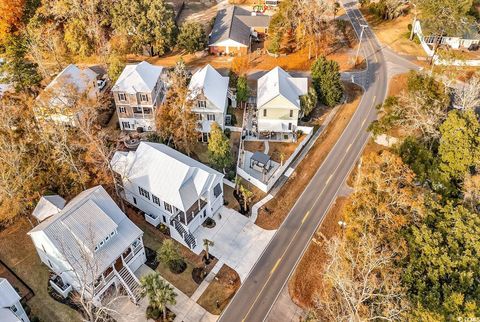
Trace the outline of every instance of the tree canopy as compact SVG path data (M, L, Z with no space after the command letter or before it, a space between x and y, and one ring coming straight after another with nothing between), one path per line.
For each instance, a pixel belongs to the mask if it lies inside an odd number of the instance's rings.
M177 41L177 45L182 49L191 54L201 50L205 49L207 44L207 40L204 28L200 23L196 22L185 22L180 28L180 29Z
M217 122L212 122L211 127L210 136L208 144L209 158L210 162L218 169L225 171L225 169L231 167L233 160L229 140L220 127Z
M341 81L338 63L332 60L328 60L326 57L322 56L315 61L311 68L313 85L320 101L324 104L330 107L334 106L340 102L343 95L343 86Z

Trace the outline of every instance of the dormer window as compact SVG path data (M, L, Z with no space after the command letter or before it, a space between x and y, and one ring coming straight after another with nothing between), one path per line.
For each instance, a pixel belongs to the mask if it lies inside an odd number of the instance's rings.
M112 239L112 237L117 233L116 229L109 234L101 241L94 247L94 252L96 252L107 243L108 240Z
M148 95L146 94L141 93L140 96L141 101L144 102L148 102Z
M202 108L206 108L206 101L204 100L197 100L197 107Z

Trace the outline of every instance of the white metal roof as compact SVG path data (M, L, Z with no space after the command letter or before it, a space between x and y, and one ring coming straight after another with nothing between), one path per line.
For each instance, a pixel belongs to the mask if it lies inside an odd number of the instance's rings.
M280 67L276 67L270 71L258 80L257 89L257 108L260 108L273 99L280 95L284 97L300 110L300 101L299 96L306 95L308 91L308 79L305 77L292 77Z
M51 216L59 212L64 207L66 202L63 198L58 195L51 195L47 196L42 196L36 206L32 214L38 221L42 221Z
M0 277L0 307L4 308L8 308L19 301L20 297L8 281L7 279L3 278Z
M114 170L127 180L147 190L162 200L170 204L183 211L188 210L212 185L218 178L222 179L223 175L217 171L165 145L156 143L146 142L141 142L136 151L124 152L116 152L111 162Z
M206 66L196 72L192 77L189 85L190 97L191 99L195 99L198 95L202 94L220 111L225 113L227 106L226 102L228 89L229 77L224 77L208 63Z
M147 93L153 91L154 88L163 71L163 67L159 66L152 65L146 61L142 61L141 63L137 64L127 65L122 72L112 89L112 91L116 91L125 92L130 94L134 94L140 92L145 92Z
M89 68L79 68L74 64L70 64L55 77L44 89L37 98L38 101L55 106L64 105L69 106L71 98L69 91L74 90L80 94L85 94L90 98L94 98L96 94L96 81L98 74Z
M292 131L288 129L288 122L283 122L278 120L274 120L258 119L258 130L261 131L282 132L290 132Z
M0 308L0 321L3 322L22 322L10 309L6 308Z
M111 198L102 186L97 186L84 191L71 200L59 213L46 219L30 231L29 235L35 240L37 233L43 233L77 272L79 274L85 272L86 266L95 266L99 273L103 272L112 262L122 254L129 245L142 235L142 231L133 223L126 216ZM94 245L101 237L105 238L114 228L118 232L95 252Z

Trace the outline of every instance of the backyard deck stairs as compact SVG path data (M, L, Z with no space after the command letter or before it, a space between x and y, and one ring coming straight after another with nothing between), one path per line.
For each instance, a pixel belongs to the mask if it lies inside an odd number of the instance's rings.
M142 296L142 289L140 284L138 280L130 270L127 266L123 266L117 273L122 284L126 290L133 302L136 304L139 302Z
M186 230L182 224L177 220L172 218L173 224L176 230L183 238L185 242L189 247L189 248L193 250L196 246L196 239L193 234Z

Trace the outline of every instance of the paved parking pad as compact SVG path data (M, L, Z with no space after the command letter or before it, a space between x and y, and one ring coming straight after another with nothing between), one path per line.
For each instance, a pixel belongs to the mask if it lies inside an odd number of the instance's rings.
M242 282L246 279L250 271L275 233L275 230L265 230L256 225L246 217L234 210L223 206L214 217L216 224L214 228L207 228L201 226L193 233L197 239L197 247L196 252L203 247L203 240L206 239L213 241L214 245L210 247L210 253L236 271L239 275Z

